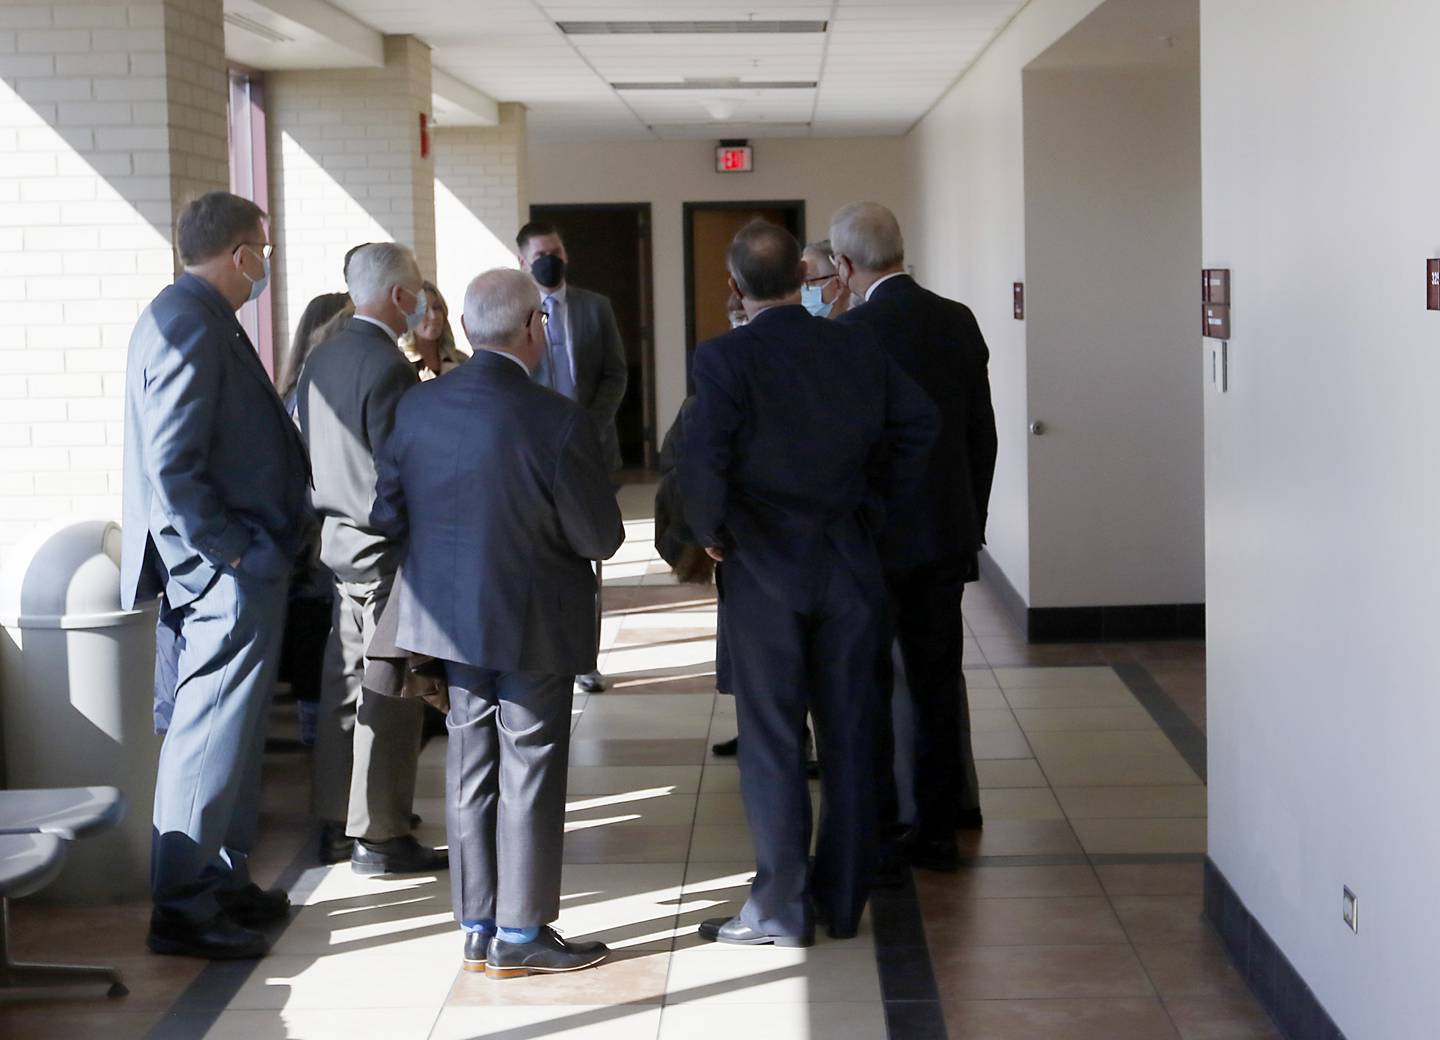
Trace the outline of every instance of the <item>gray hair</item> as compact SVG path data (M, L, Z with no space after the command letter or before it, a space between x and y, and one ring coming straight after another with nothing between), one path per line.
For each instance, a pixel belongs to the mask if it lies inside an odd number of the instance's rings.
M827 238L809 244L804 247L802 258L815 257L821 260L833 270L833 253L831 240Z
M416 257L409 248L394 242L368 244L358 249L351 258L346 273L347 288L352 299L359 308L373 307L384 302L393 286L407 283L419 286L421 275Z
M497 268L478 275L470 282L465 294L463 311L465 332L472 346L478 348L506 347L522 331L539 304L539 297L533 280L527 273L507 268Z
M848 257L857 267L867 271L882 271L900 264L904 259L904 242L897 219L887 207L874 202L856 202L843 207L832 217L830 231L834 255Z

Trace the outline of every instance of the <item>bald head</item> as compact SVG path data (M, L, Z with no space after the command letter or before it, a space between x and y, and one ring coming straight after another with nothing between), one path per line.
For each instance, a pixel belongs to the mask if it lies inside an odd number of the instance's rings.
M899 269L903 265L905 252L903 239L897 219L887 207L874 202L858 202L845 206L832 217L830 235L833 253L837 257L846 257L858 272L877 274Z
M742 296L748 300L760 302L779 301L798 293L802 279L800 245L786 229L757 219L741 229L734 238L728 256L729 271Z

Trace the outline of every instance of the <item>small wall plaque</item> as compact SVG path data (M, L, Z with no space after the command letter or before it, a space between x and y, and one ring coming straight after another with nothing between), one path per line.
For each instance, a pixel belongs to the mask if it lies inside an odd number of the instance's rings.
M1433 311L1440 311L1440 259L1427 259L1427 309Z
M1231 335L1231 290L1229 269L1204 269L1202 273L1202 297L1203 337L1229 341Z
M1017 320L1025 320L1024 282L1015 282L1013 285L1013 298L1014 318Z

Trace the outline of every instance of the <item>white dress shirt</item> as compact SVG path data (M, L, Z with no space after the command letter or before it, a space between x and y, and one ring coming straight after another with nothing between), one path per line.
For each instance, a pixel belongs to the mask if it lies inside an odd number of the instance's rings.
M867 303L870 299L878 286L891 279L905 275L905 271L898 271L886 275L875 281L867 290L864 298Z
M367 322L383 330L392 341L398 345L399 336L388 324L375 318L357 313L353 316L359 320Z

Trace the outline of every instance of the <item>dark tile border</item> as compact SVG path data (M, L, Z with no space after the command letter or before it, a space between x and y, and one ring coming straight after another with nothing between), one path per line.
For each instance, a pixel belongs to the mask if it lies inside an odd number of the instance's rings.
M1028 605L993 558L982 548L977 556L982 581L989 590L994 593L1022 636L1028 636Z
M1251 914L1215 863L1205 858L1204 915L1216 930L1236 966L1262 1006L1289 1040L1345 1040L1345 1036L1332 1020L1312 990L1256 918Z
M1144 666L1133 663L1116 663L1111 666L1186 761L1202 780L1208 783L1207 744L1205 734L1175 702Z
M875 954L889 1040L949 1040L929 952L917 893L911 875L906 871L901 885L875 889L869 897L875 938Z

